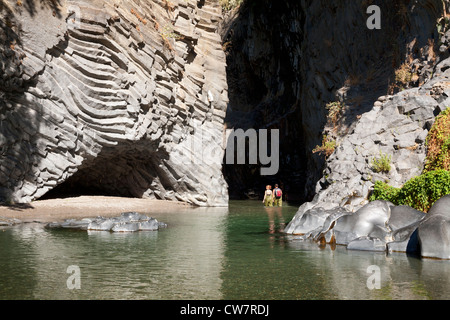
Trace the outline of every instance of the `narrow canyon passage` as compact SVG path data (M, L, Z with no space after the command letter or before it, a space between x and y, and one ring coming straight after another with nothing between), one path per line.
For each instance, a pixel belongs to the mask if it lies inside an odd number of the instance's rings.
M408 0L398 1L391 5L378 0L386 29L370 31L367 27L367 3L349 3L345 1L247 1L226 13L218 1L156 1L143 5L138 1L128 1L119 6L112 1L62 1L60 6L38 6L32 0L22 7L13 1L1 1L2 16L8 17L0 26L3 30L1 51L5 74L1 81L0 113L1 117L0 198L7 201L24 202L74 191L171 200L206 206L225 205L229 199L259 198L266 184L281 184L289 200L302 203L311 200L318 190L329 187L323 171L328 165L326 156L312 151L328 138L337 145L354 129L362 115L371 110L379 97L422 84L429 78L439 58L436 23L443 10L441 1L429 0L413 6ZM279 130L279 169L276 175L262 176L258 173L261 165L223 164L223 136L226 129ZM400 85L396 73L407 61L415 77ZM198 145L205 149L219 149L207 163L197 152ZM330 107L340 106L335 118L330 116ZM74 16L73 21L63 17Z

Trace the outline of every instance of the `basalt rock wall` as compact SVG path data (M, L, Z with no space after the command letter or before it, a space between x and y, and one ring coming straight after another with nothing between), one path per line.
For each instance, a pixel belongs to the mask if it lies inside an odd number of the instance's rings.
M40 198L51 190L69 193L75 191L182 201L202 206L227 206L228 193L221 171L224 131L223 122L228 101L225 58L217 30L221 16L221 7L216 1L172 0L142 1L99 0L93 1L23 1L1 0L0 5L0 60L2 72L0 83L0 199L4 201L25 202ZM212 151L208 154L197 153L198 147Z
M397 165L391 176L380 177L400 184L419 172L424 156L424 137L435 116L446 104L448 43L447 26L436 29L449 1L434 0L362 1L290 0L286 1L248 0L223 18L219 1L206 0L104 1L25 1L1 0L0 5L0 49L2 74L0 81L0 197L6 201L27 202L52 192L70 192L74 191L176 200L201 205L225 205L228 199L227 182L231 193L239 196L249 191L256 196L266 183L281 183L289 198L304 202L317 195L316 202L347 203L354 208L363 205L375 177L369 161L381 151L392 155ZM280 129L280 170L276 176L261 177L257 166L222 165L225 145L224 124L229 128ZM337 142L336 152L329 158L312 150L321 143L325 134ZM368 8L373 3L381 8L381 30L367 28ZM340 103L336 118L330 118L328 103ZM408 79L399 79L397 72L406 62Z

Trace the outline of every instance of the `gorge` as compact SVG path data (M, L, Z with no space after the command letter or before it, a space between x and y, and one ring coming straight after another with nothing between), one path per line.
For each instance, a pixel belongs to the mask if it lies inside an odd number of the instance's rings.
M198 206L226 206L229 199L258 197L266 184L281 183L289 201L304 203L299 211L305 211L319 205L329 208L339 206L354 211L366 204L375 180L388 180L397 187L420 173L425 159L425 138L437 114L447 107L450 34L447 29L447 1L435 0L387 2L372 0L358 2L314 0L290 1L248 0L226 12L221 1L193 0L24 1L2 0L0 4L1 26L0 54L3 73L0 82L0 197L4 202L24 203L61 194L96 194L159 199L185 202ZM276 176L260 176L260 165L223 165L226 129L278 129L280 167ZM381 153L391 155L393 168L389 173L373 173L370 161ZM381 13L381 29L368 29L367 7L377 5ZM201 143L197 137L201 137L202 147L216 151L204 162L191 146ZM331 155L319 147L323 142L335 143Z

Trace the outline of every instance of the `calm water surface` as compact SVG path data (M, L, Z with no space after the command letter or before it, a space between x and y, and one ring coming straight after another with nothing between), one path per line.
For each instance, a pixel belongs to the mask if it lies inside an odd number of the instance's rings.
M25 224L16 227L0 229L0 299L234 299L430 299L450 299L450 261L422 260L401 254L384 254L368 252L348 251L343 247L319 249L315 244L303 243L278 231L295 215L298 206L288 206L266 210L259 201L231 201L229 208L211 208L183 209L177 212L159 212L145 213L169 224L168 228L153 232L123 233L95 232L45 229L42 224ZM372 274L367 271L372 264L380 268L381 289L368 290L367 281ZM67 280L71 274L67 273L68 266L78 266L80 271L80 289L68 289Z

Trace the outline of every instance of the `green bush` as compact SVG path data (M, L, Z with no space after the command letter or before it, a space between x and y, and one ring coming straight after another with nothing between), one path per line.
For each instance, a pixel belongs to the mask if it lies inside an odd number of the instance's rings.
M406 182L402 188L395 188L386 184L386 183L378 181L375 183L374 190L370 198L370 201L379 200L385 200L390 201L396 205L407 205L421 211L427 212L435 202L442 197L450 193L450 172L445 170L436 170L427 172Z
M376 181L373 192L370 198L370 201L380 200L384 200L392 202L396 205L397 203L398 194L400 190L401 189L390 186L389 185L385 183L380 181Z
M380 150L380 157L378 158L373 158L371 162L372 169L376 172L378 173L382 172L387 173L391 170L391 161L392 157L389 155L383 154Z

